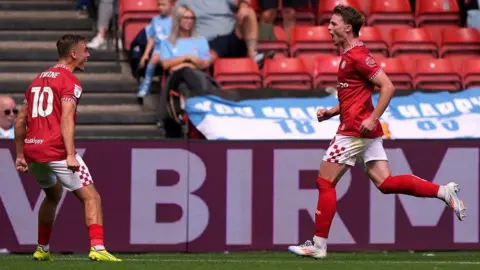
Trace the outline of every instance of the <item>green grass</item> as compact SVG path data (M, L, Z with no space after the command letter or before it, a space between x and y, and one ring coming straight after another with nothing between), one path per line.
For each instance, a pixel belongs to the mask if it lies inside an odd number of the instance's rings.
M189 269L221 270L230 269L235 270L243 269L247 270L254 269L268 270L273 269L287 269L291 270L308 269L335 269L364 270L386 269L390 270L403 269L421 270L426 269L435 270L460 269L480 269L480 252L448 252L428 253L410 253L406 252L384 253L330 253L328 258L323 260L316 260L308 258L298 258L286 252L248 252L224 254L215 253L203 254L174 254L170 253L160 254L119 254L118 256L125 261L117 263L94 262L89 261L86 255L64 255L54 254L54 262L37 262L32 260L30 255L0 255L0 269L18 269L25 270L32 269L39 270L44 269L48 270L63 269L126 269L131 270L140 269L144 270L179 269Z

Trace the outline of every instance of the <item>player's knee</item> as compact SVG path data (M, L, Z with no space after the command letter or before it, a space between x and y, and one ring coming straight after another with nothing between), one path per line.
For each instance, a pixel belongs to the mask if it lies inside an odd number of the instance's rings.
M59 192L55 193L47 194L45 198L49 203L57 205L60 201L62 196L62 192Z

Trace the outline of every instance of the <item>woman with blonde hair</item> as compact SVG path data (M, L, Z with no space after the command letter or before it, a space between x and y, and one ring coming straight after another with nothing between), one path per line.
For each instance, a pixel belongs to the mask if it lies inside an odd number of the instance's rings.
M192 9L185 5L180 5L175 9L174 20L170 36L161 46L161 58L162 66L167 70L171 72L178 70L184 67L189 67L195 69L206 69L210 64L210 56L208 42L204 37L199 37L194 34L196 19L195 15Z
M175 8L171 33L170 37L161 44L161 49L160 54L162 66L169 74L165 86L162 90L160 97L160 114L159 125L163 125L162 124L166 115L166 103L169 90L178 90L180 84L184 83L189 90L210 90L214 81L204 70L210 66L211 62L210 50L206 37L197 36L194 32L196 21L195 13L188 5L180 5Z

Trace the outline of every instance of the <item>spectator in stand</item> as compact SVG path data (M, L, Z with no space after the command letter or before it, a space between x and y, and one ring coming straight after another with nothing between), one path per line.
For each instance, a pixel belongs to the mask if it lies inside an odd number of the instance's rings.
M15 101L11 97L2 95L0 97L0 139L14 139L14 124L18 113L18 109L16 107Z
M142 69L148 60L153 48L153 54L147 66L143 82L141 84L137 96L139 98L145 97L150 91L151 81L157 66L160 60L160 55L161 43L168 38L171 33L172 25L171 11L172 7L172 0L158 0L158 7L160 15L153 18L150 25L147 28L147 35L149 38L147 46L139 64Z
M475 28L480 31L480 0L459 0L459 1L464 3L459 3L461 8L462 18L462 22L465 22L466 27Z
M265 58L265 54L257 53L258 29L258 25L255 11L251 8L249 0L178 0L177 5L187 5L191 7L197 16L197 20L196 33L207 38L211 51L212 62L218 57L224 58L253 57L260 66Z
M282 6L283 27L287 38L289 41L292 29L295 25L296 21L296 15L295 8L301 8L306 7L310 4L310 0L282 0ZM260 7L262 7L261 22L267 24L274 24L277 16L277 11L279 7L279 0L259 0Z
M98 50L105 50L107 47L107 40L106 36L109 26L109 24L112 18L114 9L114 0L100 0L98 11L97 29L98 33L87 45L88 48Z
M205 77L208 76L203 70L207 69L211 63L210 49L206 38L195 34L194 29L195 29L196 19L194 11L188 5L180 5L175 8L172 29L170 37L161 43L160 56L162 66L169 74L164 89L162 89L159 109L160 113L160 126L166 116L166 102L169 90L173 89L177 90L181 82L185 82L196 90L202 87Z

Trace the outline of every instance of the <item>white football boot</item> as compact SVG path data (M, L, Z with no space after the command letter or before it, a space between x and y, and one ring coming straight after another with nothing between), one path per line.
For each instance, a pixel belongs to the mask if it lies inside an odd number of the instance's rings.
M466 208L463 201L459 199L458 195L457 194L460 190L457 183L451 182L446 185L442 187L446 189L445 201L446 205L454 211L457 217L460 221L464 220L466 216Z
M318 244L318 237L314 235L313 241L307 240L304 244L296 246L289 246L288 249L289 251L298 256L307 257L311 257L317 259L322 259L326 257L327 255L327 251L326 246L322 249Z

